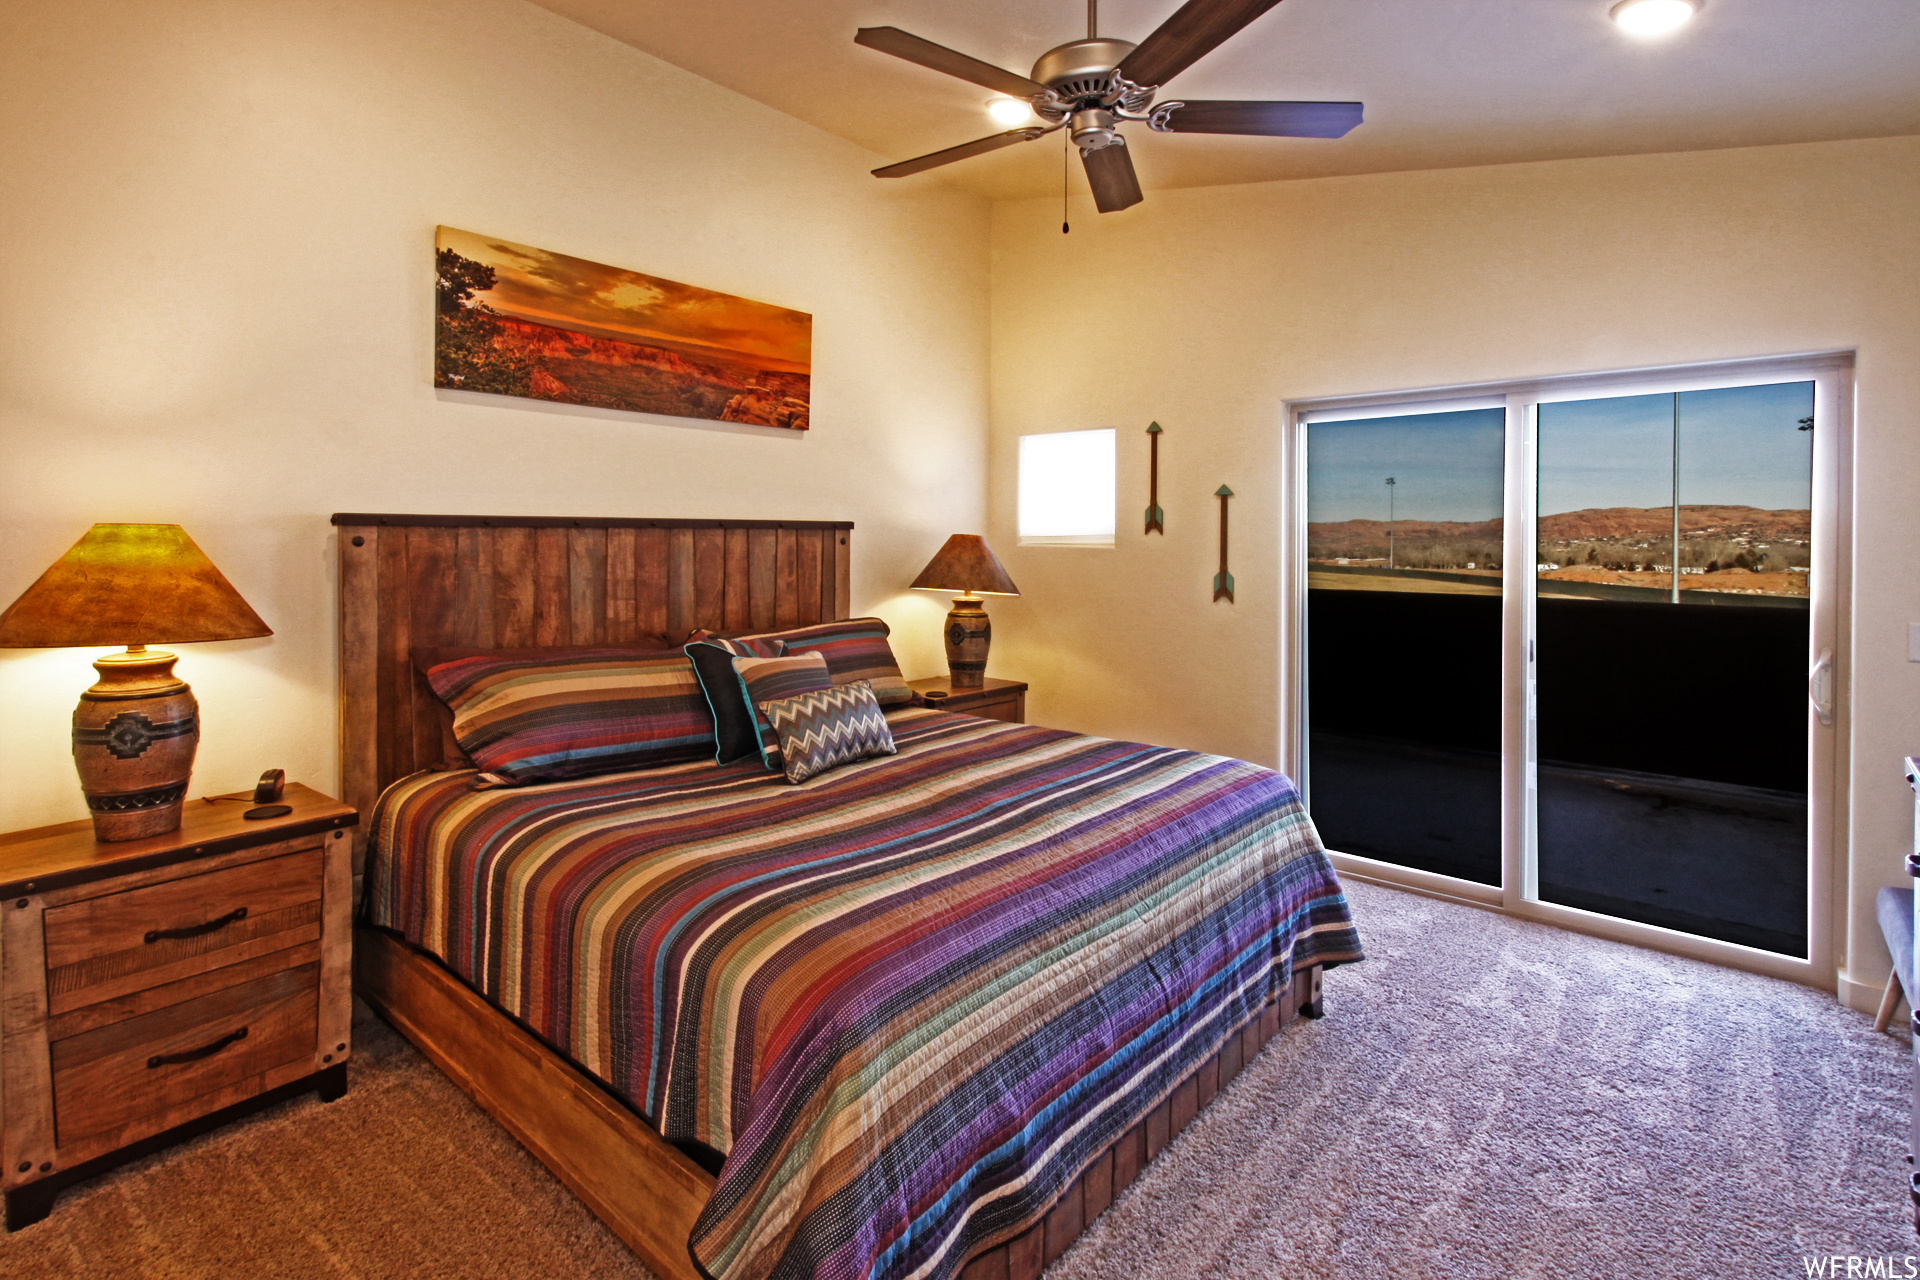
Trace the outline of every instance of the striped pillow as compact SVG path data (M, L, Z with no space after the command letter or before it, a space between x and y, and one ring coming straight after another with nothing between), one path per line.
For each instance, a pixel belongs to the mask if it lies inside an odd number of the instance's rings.
M882 619L871 617L820 624L779 633L782 654L791 655L806 652L819 652L825 657L833 684L839 687L863 680L870 684L875 701L882 707L906 705L913 700L913 692L904 680L888 642L890 628Z
M811 692L825 691L833 687L825 660L820 654L810 653L801 656L776 658L736 657L731 660L741 699L750 711L766 704ZM764 715L754 711L754 720L759 752L763 762L770 769L781 769L781 749L778 737Z
M483 785L510 785L637 768L697 758L713 750L714 723L689 659L678 650L570 649L544 658L475 656L435 665L426 674L431 687L453 711L453 736L480 771Z
M687 643L705 643L719 646L734 654L764 657L779 657L778 633L747 634L716 632L705 629L696 629L687 636Z
M845 762L898 753L885 717L868 682L864 680L757 705L777 734L787 781L796 784Z

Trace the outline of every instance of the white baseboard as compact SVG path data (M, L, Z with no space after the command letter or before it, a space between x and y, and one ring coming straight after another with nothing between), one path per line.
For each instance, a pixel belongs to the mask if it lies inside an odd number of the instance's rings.
M1885 986L1885 978L1871 983L1857 982L1847 971L1843 970L1837 976L1838 987L1837 991L1840 1001L1848 1007L1871 1017L1876 1014Z

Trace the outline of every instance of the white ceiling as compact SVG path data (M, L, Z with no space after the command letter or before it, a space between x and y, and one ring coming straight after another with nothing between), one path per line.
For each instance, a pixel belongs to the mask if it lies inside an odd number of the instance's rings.
M1363 100L1367 122L1340 140L1168 136L1131 125L1128 132L1142 184L1146 189L1590 156L1674 151L1920 133L1920 4L1913 0L1708 0L1693 22L1662 41L1636 41L1607 20L1608 0L1286 0L1170 84L1160 97ZM1045 49L1085 35L1085 0L534 0L550 10L898 161L999 131L983 110L992 92L852 44L860 26L892 25L1023 74ZM1049 195L1061 189L1062 143L1056 135L897 182L950 182L991 198ZM1179 0L1104 0L1100 33L1138 41L1178 5ZM1076 163L1073 190L1086 190Z

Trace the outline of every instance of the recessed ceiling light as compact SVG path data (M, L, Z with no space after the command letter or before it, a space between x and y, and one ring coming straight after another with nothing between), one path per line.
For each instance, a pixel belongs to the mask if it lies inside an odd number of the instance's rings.
M987 108L989 113L994 120L1010 128L1028 123L1032 117L1031 105L1023 100L1011 98L1000 98L990 102Z
M1610 10L1610 17L1625 30L1637 36L1656 36L1666 34L1685 24L1701 6L1702 0L1622 0Z

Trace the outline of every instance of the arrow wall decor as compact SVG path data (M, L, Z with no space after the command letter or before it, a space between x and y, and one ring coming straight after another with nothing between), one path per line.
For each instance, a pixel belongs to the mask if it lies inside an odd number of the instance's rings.
M1228 502L1234 492L1224 483L1215 493L1221 499L1220 512L1220 558L1219 571L1213 581L1213 600L1217 601L1223 597L1234 603L1234 579L1228 571Z
M1158 440L1163 430L1157 422L1152 422L1146 430L1150 440L1150 502L1145 514L1145 533L1160 532L1164 535L1164 514L1157 501Z

